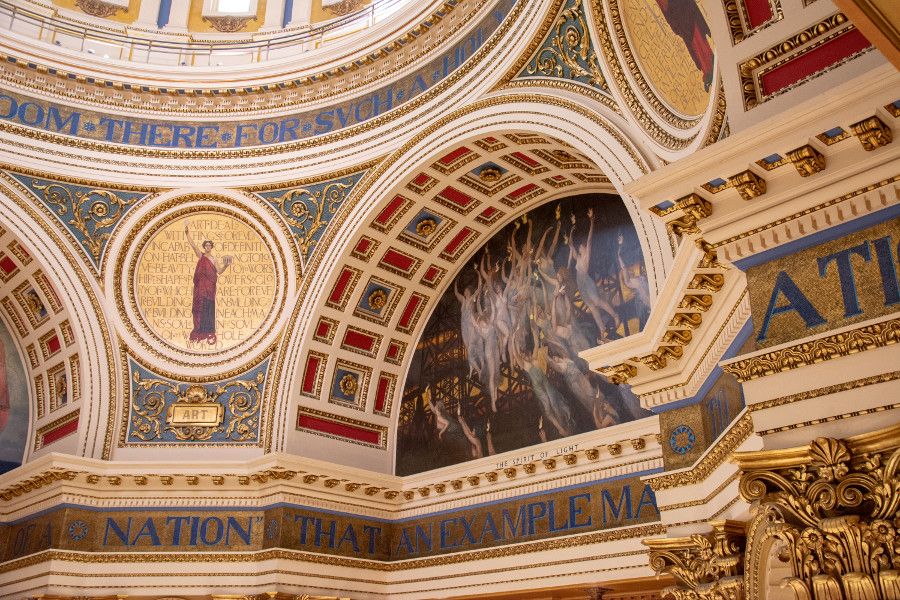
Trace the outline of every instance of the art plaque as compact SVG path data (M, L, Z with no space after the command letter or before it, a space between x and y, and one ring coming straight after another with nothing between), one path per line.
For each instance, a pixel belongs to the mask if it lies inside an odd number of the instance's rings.
M167 343L181 350L203 353L221 352L235 347L254 335L271 312L276 292L276 275L274 259L265 241L251 226L232 216L212 211L193 213L166 223L152 235L143 248L137 263L135 277L136 303L141 316L152 332Z

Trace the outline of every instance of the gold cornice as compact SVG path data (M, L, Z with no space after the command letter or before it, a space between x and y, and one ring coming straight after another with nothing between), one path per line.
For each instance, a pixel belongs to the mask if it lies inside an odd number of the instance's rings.
M838 414L783 426L770 429L757 431L757 435L765 436L801 428L833 422L865 415L873 414L893 410L900 408L900 403L895 403L844 413Z
M812 463L816 458L810 445L782 449L738 452L734 453L733 459L740 469L745 472L756 470L768 470L804 466ZM900 423L886 428L849 437L843 440L852 454L860 455L890 450L900 447Z
M648 478L651 488L655 491L696 484L705 480L713 471L727 460L738 446L751 436L753 432L753 422L749 412L745 412L742 416L733 423L729 429L704 455L691 469L682 472L670 473Z
M894 344L900 341L900 318L897 317L841 332L824 336L811 341L785 347L721 365L723 370L735 376L742 383L751 380L868 350Z
M752 229L713 244L712 247L717 249L723 246L774 228L789 222L803 217L855 197L869 192L893 183L900 181L900 174L872 184L867 185L817 205L776 220L763 226Z
M703 498L658 507L660 512L671 511L698 506L702 506L707 504L718 495L727 487L739 478L739 472L735 472L712 491Z
M46 79L54 78L69 83L73 74L76 83L109 91L128 92L140 97L144 95L163 96L179 99L186 96L178 93L179 88L185 90L188 97L235 96L264 93L282 89L293 90L330 81L329 87L335 87L333 80L338 76L359 77L360 67L374 65L380 58L392 58L396 49L409 47L407 43L411 38L421 42L425 36L411 36L408 32L398 34L396 38L386 42L382 47L352 61L302 77L302 84L297 83L298 79L288 79L251 86L237 85L217 89L203 88L188 89L183 86L132 85L131 89L126 90L124 82L74 73L61 69L55 69L55 75L51 74L48 66L30 61L24 63L16 57L6 53L0 53L3 66L0 71L7 69L11 58L19 68L37 71ZM455 28L404 61L387 70L376 73L375 78L382 79L399 71L426 55L462 29L476 16L480 14L489 0L483 0L459 20ZM277 105L267 103L264 111L304 103L314 102L359 88L371 83L371 79L365 79L336 94L322 93L293 102L287 102ZM433 13L409 30L432 32L434 23L448 18L458 5L443 4L440 9L445 11L443 17ZM59 89L52 85L32 87L45 95L59 95ZM217 112L214 106L182 111L203 114ZM247 113L247 107L236 107L222 112ZM86 93L71 93L68 97L84 100ZM134 104L146 110L147 102ZM151 92L142 92L141 87L148 87ZM96 23L82 23L95 28ZM423 27L423 23L429 23L429 27Z
M852 390L871 385L890 382L900 379L900 370L848 381L776 398L752 404L747 407L751 413L805 400Z
M659 522L647 525L621 528L579 535L528 542L466 552L410 560L383 562L277 548L253 552L133 553L92 553L57 550L47 550L0 565L0 574L51 561L58 561L94 564L185 563L207 564L214 563L260 563L273 560L295 561L380 572L396 572L516 556L540 552L555 551L608 542L664 534L667 527ZM640 555L644 551L635 551L611 556ZM411 582L434 582L433 578L422 578ZM569 563L572 559L562 559L559 564ZM495 572L507 571L510 567L503 567ZM374 580L369 583L384 583Z

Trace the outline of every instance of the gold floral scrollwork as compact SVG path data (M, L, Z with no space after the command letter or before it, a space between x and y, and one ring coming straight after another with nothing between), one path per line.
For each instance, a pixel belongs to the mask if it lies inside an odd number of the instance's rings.
M744 599L743 558L745 542L744 523L723 520L709 522L714 531L706 535L695 534L689 537L649 539L642 542L650 548L650 566L658 573L665 573L673 576L677 584L662 590L662 597L678 600L740 600Z
M143 377L141 369L132 366L132 396L128 440L134 442L169 441L234 442L253 442L258 437L262 392L265 375L265 366L258 367L255 373L224 382L213 384L186 384L159 378Z
M120 11L127 10L127 8L119 5L99 0L75 0L75 5L87 14L101 18L108 18L113 16Z
M178 394L178 386L160 379L143 379L136 370L131 377L139 392L132 398L131 427L131 436L143 441L158 439L162 437L162 414L166 408L165 391Z
M608 92L608 86L601 70L597 56L592 45L581 0L574 0L563 9L557 18L553 31L522 72L520 76L541 76L563 78L577 81Z
M331 219L347 196L348 192L353 186L349 184L337 182L331 182L319 189L313 189L299 188L291 189L278 196L269 199L279 210L282 215L287 221L294 233L301 253L304 257L308 256Z
M900 459L900 424L889 428L847 439L818 438L806 447L778 450L735 453L735 459L741 469L740 493L745 499L758 503L756 513L749 527L745 579L749 598L762 598L774 584L779 584L799 600L900 600ZM779 582L770 582L762 575L774 559L785 565L789 575Z
M255 21L258 17L254 16L241 16L228 15L224 16L203 16L202 20L208 22L215 30L225 33L232 33L240 31L246 27L251 20Z
M59 218L67 224L93 260L95 264L99 262L102 252L114 226L121 218L125 212L138 198L135 194L118 194L110 190L102 189L82 190L55 183L34 180L31 185L34 190L43 193L43 199Z

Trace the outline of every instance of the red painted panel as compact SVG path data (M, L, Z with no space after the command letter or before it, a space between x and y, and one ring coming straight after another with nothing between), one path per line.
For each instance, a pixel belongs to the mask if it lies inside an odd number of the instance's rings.
M472 231L469 227L465 227L460 231L456 235L447 245L444 250L445 254L453 255L462 243L471 235Z
M398 327L402 329L410 329L412 320L419 306L423 299L423 297L415 293L409 300L401 316Z
M368 238L363 238L358 241L355 249L356 253L365 254L368 250L371 245L372 241Z
M515 190L514 190L508 194L509 199L514 199L520 196L530 192L537 188L537 185L533 183L529 183Z
M345 333L343 344L355 348L368 352L372 352L377 341L375 337L349 327Z
M421 173L413 180L413 184L419 187L426 185L426 184L433 179L425 173Z
M329 298L330 302L335 303L340 303L343 298L347 286L351 279L353 274L350 270L345 268L340 274Z
M486 219L489 219L497 213L498 209L494 207L487 207L481 212L480 216Z
M455 161L471 152L471 150L466 147L462 147L453 151L439 159L440 163L446 166L452 165Z
M426 271L422 279L429 282L433 281L438 274L439 273L438 268L432 265Z
M316 336L324 338L327 338L330 332L332 327L331 323L327 321L321 320L318 324L316 332Z
M394 360L398 358L400 349L399 345L392 342L389 345L386 353L386 357L390 359L394 359Z
M303 383L301 388L304 393L311 394L315 393L315 388L318 371L320 364L320 357L312 355L308 357L304 374Z
M769 0L744 0L748 18L748 23L751 29L762 25L773 18L773 13L770 5Z
M448 185L439 195L463 208L467 207L473 200L473 198L462 192Z
M306 428L325 433L374 445L380 445L380 432L375 430L371 430L345 423L338 422L301 413L298 419L298 427Z
M513 152L512 155L513 156L522 162L534 168L542 166L540 162L525 154L521 152Z
M76 431L78 426L78 418L76 418L71 421L65 423L54 429L50 430L43 434L42 439L42 446L45 446L54 442Z
M850 56L872 45L856 28L802 55L797 57L765 74L760 77L760 85L764 95L771 95Z
M47 340L46 344L49 354L54 354L60 351L61 347L60 341L57 335L53 335L52 337Z
M389 248L382 258L382 262L386 264L394 267L402 271L407 272L411 270L415 264L415 258L400 252L392 248Z
M404 197L397 195L388 204L379 214L375 221L382 225L386 225L390 222L391 218L396 212L406 201Z
M383 412L385 408L387 398L387 394L390 387L391 379L388 377L382 375L379 379L376 393L376 397L374 409L377 412Z
M17 269L17 266L13 260L8 256L4 256L0 261L0 267L7 275L11 273Z

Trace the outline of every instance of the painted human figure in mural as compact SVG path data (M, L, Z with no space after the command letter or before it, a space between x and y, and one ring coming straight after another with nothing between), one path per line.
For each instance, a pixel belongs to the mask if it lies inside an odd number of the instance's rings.
M403 401L398 472L406 474L610 426L646 415L636 400L592 371L578 353L640 329L648 314L649 292L636 233L621 202L599 202L595 196L580 196L545 205L516 219L482 248L454 280L425 330L411 366Z
M189 228L190 224L186 221L185 228L185 235L198 259L193 278L193 300L192 305L193 329L188 337L191 342L206 342L211 345L216 344L215 304L218 275L224 272L232 263L232 256L224 256L221 260L212 254L214 243L210 240L204 240L200 249L192 238Z
M704 87L708 91L712 83L713 71L713 51L708 38L712 37L709 27L698 5L696 0L656 0L663 15L674 33L682 39L693 61L702 74Z

